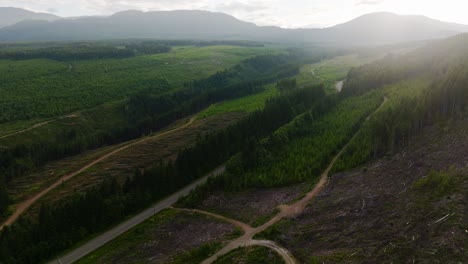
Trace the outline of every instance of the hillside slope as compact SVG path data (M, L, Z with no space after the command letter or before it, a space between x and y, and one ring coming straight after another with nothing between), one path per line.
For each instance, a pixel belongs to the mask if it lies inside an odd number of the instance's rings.
M457 123L427 128L413 143L394 156L382 159L355 170L334 175L321 195L299 216L282 222L262 235L274 240L289 249L301 262L315 263L463 263L466 235L463 227L466 214L466 199L464 195L468 178L468 164L465 158L468 154L468 122L462 121Z
M0 28L8 26L13 25L24 20L37 20L52 21L61 18L52 14L44 13L38 13L18 8L8 7L0 7Z
M324 43L340 45L364 45L387 44L410 41L414 41L446 37L468 31L468 26L443 22L421 16L402 16L390 13L378 13L368 14L346 23L325 29L285 29L277 27L260 27L252 23L241 21L227 14L193 10L162 11L143 12L142 11L123 11L107 17L85 17L70 19L62 19L54 22L36 21L25 21L0 30L0 41L36 41L69 40L112 39L126 38L213 39L224 40L228 39L285 42L307 42Z

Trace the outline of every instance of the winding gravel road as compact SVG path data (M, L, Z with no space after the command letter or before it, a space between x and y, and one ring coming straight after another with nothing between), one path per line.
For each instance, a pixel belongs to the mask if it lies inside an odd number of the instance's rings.
M289 264L297 263L293 256L284 248L269 240L254 240L253 236L263 231L285 217L291 217L296 216L302 212L310 201L316 196L327 183L329 173L337 160L348 146L356 137L358 133L357 131L348 142L332 160L327 168L322 174L320 180L313 189L297 202L291 205L283 205L279 207L280 212L266 223L256 228L252 228L247 224L212 213L199 210L179 209L196 212L212 216L232 223L244 229L245 234L229 243L223 248L202 262L205 264L212 263L219 257L239 247L255 245L269 247L281 255L285 262ZM171 207L179 198L188 194L199 185L204 183L209 177L213 177L221 174L226 170L223 165L207 175L167 198L159 202L137 215L115 227L65 255L48 263L58 264L72 263L93 251L157 213L164 209ZM366 122L377 112L384 106L388 98L384 97L382 104L372 113L366 118Z
M73 263L86 255L100 247L132 228L164 209L171 207L179 198L187 195L198 186L204 183L209 177L213 177L221 174L225 171L225 167L221 166L212 172L203 177L168 197L158 202L149 208L128 220L122 223L108 231L102 234L83 245L77 248L63 256L48 263L54 264L58 263L63 264Z
M286 249L281 247L273 242L267 242L253 239L254 236L262 232L284 218L293 217L300 215L306 207L320 192L326 185L328 181L328 177L331 170L339 158L357 136L359 132L359 129L353 136L342 148L331 161L325 171L321 175L319 182L315 185L313 189L306 194L303 198L290 205L281 205L277 207L281 211L264 224L260 226L247 231L245 234L229 243L224 247L208 258L203 261L202 264L210 264L215 262L219 257L228 253L231 251L241 247L253 245L267 246L274 250L283 257L286 263L296 263L295 259L292 256ZM384 106L388 99L386 96L380 106L365 119L365 122L368 122L372 116L376 113Z

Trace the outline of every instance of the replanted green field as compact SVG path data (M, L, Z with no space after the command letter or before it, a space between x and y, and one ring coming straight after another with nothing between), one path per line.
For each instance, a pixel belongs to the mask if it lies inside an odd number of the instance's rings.
M266 100L274 96L278 95L278 89L276 89L275 84L270 84L265 86L265 90L263 92L248 96L215 104L211 105L210 107L203 111L198 114L198 118L205 118L222 114L230 112L245 112L250 113L264 108Z
M306 65L301 68L300 74L296 77L298 85L302 86L307 85L320 83L324 83L326 86L328 91L331 93L335 92L335 83L342 80L346 79L348 72L352 67L356 67L370 62L380 57L382 55L378 55L369 57L363 57L356 54L351 54L353 55L340 56L327 60L313 64Z
M220 70L230 67L251 56L277 52L274 48L252 47L218 46L201 47L188 46L184 47L175 47L172 52L163 54L147 55L121 59L87 60L71 62L61 62L52 60L40 59L18 61L6 60L0 60L0 105L0 123L22 119L57 116L92 107L107 102L121 99L130 94L143 89L155 89L159 92L166 92L163 88L159 87L162 79L166 79L173 89L181 88L185 82L206 77Z
M413 112L423 111L416 108L416 104L411 104L411 109L402 109L402 102L420 101L422 95L430 88L430 83L429 79L413 79L404 81L391 85L386 86L382 88L383 93L388 94L388 101L384 107L376 114L374 119L364 125L355 139L351 143L348 148L339 159L335 167L335 171L349 170L368 161L371 158L375 157L375 148L387 148L376 141L375 130L377 126L386 126L388 130L395 125L407 122L404 118L400 118L396 113L398 109L405 112L407 117ZM394 137L390 131L380 131L383 136Z
M328 92L331 93L336 93L335 85L337 81L340 81L345 79L350 68L362 65L378 58L380 56L363 57L353 54L354 55L341 56L320 62L312 64L305 65L300 69L300 73L291 78L296 79L298 87L300 87L322 83L324 83ZM230 112L253 112L263 108L266 100L278 94L278 88L277 90L274 83L266 86L263 92L241 98L214 104L199 114L198 117L201 118L209 117L215 115Z

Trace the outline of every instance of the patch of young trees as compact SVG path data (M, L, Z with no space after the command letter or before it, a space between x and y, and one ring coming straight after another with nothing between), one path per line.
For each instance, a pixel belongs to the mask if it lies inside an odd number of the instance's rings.
M392 98L389 98L389 105L375 116L345 153L337 165L337 170L349 169L387 153L394 153L408 144L413 136L417 135L425 126L433 124L441 120L454 120L466 118L467 114L468 88L468 35L464 34L450 39L438 42L404 56L396 56L356 69L350 73L346 85L346 94L359 94L366 90L382 88L383 85L399 83L414 79L421 78L427 81L422 92L418 92L418 82L414 82L408 86L395 86L396 90Z
M237 123L219 132L208 135L198 141L197 144L180 152L175 162L163 163L159 162L143 171L136 169L134 176L127 179L122 185L115 180L103 182L100 186L92 188L84 193L78 194L66 200L51 204L44 204L41 208L37 219L23 217L0 233L0 259L5 263L36 263L46 259L71 246L86 237L102 230L129 215L133 214L146 207L153 202L177 190L210 171L224 162L231 156L250 144L257 141L291 120L298 114L305 111L325 96L322 86L318 86L293 91L287 94L270 99L263 110L256 111Z

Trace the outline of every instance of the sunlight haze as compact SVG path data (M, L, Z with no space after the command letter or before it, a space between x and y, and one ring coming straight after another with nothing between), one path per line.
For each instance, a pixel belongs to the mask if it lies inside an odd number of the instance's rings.
M466 16L467 2L460 0L431 1L421 0L292 0L288 1L280 0L202 0L198 1L180 0L140 0L136 1L120 0L74 0L70 1L56 0L24 0L20 1L8 0L0 0L0 6L7 6L23 8L38 12L46 12L66 17L90 15L108 15L124 10L133 9L146 11L165 10L196 9L227 13L239 19L264 26L277 26L289 28L309 27L307 28L328 27L345 22L364 14L374 12L392 12L404 15L422 15L445 21L464 24L468 24L468 16Z

